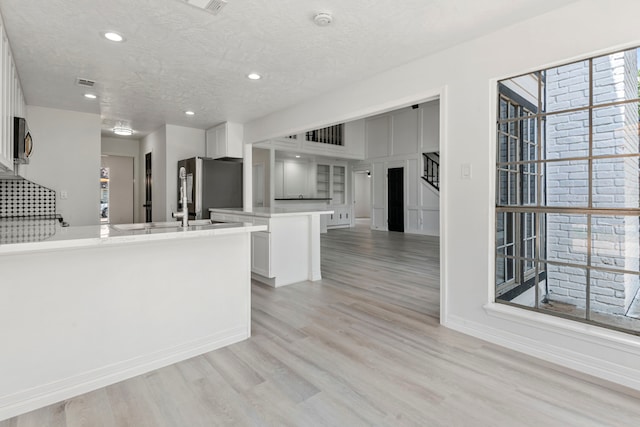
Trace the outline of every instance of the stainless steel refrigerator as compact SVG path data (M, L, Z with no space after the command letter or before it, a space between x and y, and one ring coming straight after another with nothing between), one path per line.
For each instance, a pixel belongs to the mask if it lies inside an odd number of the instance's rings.
M195 157L178 161L178 169L185 167L187 174L187 196L189 219L206 219L210 217L208 208L241 208L243 203L243 165L241 159L223 160L199 157ZM180 196L180 179L178 179L178 190L177 194L178 208L183 208Z

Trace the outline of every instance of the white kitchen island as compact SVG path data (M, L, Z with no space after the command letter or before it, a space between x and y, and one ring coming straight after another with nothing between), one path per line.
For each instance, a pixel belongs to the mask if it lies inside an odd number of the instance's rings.
M277 287L304 281L315 281L321 279L320 256L320 215L333 214L332 210L318 210L299 208L292 208L272 207L270 208L254 208L250 211L241 209L210 209L212 221L238 221L267 226L267 231L252 233L252 255L251 259L252 277L256 280Z
M113 383L246 339L250 336L251 299L250 233L266 231L266 226L247 224L215 224L181 228L148 228L125 230L104 226L58 228L43 241L18 242L15 236L0 246L0 337L3 349L0 353L0 420Z

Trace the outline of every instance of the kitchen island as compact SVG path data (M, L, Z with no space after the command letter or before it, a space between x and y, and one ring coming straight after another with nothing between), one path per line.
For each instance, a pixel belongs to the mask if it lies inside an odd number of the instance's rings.
M320 219L321 215L333 214L333 210L323 209L286 208L278 207L261 207L249 211L241 209L208 209L211 213L211 219L217 221L229 221L242 222L268 226L267 231L252 233L252 252L251 261L252 275L254 279L272 286L277 287L304 281L315 281L321 279L320 256Z
M0 334L3 348L0 358L0 420L162 367L249 338L251 329L250 320L250 236L252 232L264 232L267 226L232 223L191 226L186 228L160 224L151 227L95 226L58 228L43 241L20 242L14 235L10 243L0 244ZM3 230L16 230L14 225Z

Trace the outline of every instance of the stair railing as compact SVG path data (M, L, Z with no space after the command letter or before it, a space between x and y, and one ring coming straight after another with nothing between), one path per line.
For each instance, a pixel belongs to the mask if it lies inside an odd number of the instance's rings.
M426 182L439 191L439 161L438 163L439 157L438 153L432 152L434 153L423 153L424 159L424 173L422 177Z

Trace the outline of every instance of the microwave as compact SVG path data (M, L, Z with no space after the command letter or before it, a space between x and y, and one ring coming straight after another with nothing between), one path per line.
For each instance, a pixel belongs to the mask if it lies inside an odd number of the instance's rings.
M14 162L20 164L25 164L29 162L29 157L31 154L33 146L32 138L25 120L24 118L14 117L14 126L13 131L14 135Z

